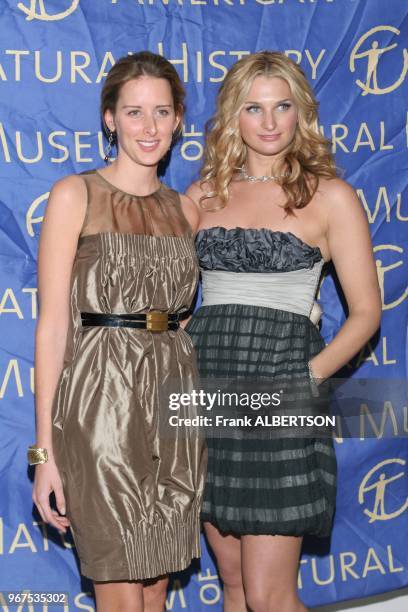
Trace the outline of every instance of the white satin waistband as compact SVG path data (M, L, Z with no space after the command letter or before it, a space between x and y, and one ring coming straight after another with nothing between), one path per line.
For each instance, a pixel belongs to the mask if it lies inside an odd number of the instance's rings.
M213 270L201 270L202 280L202 306L225 304L240 304L260 306L284 310L307 316L311 318L316 323L321 315L321 309L317 302L314 302L317 286L324 261L320 260L311 268L285 272L266 272L258 273L236 272Z

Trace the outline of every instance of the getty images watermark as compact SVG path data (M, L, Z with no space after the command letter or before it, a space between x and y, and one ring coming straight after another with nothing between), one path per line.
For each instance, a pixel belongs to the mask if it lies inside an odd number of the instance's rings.
M337 418L333 415L305 414L277 414L272 412L253 415L248 414L231 416L224 414L225 409L249 409L255 412L273 407L283 407L283 391L271 393L263 392L226 392L218 389L214 392L193 389L190 393L170 393L168 405L170 411L178 411L182 408L193 408L199 411L212 411L216 408L223 411L223 414L218 414L212 416L200 414L193 416L180 416L176 414L170 415L168 420L171 427L237 427L241 428L264 427L335 427Z
M196 385L180 383L180 379L164 381L159 390L160 434L169 438L181 435L188 436L205 431L205 436L226 437L239 435L277 437L328 438L379 439L408 437L408 420L407 379L362 378L358 379L331 378L318 385L318 394L306 376L282 380L254 377L238 377L232 378L201 378Z

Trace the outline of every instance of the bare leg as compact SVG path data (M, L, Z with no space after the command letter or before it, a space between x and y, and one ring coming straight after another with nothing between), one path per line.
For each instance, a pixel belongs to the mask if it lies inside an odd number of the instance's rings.
M141 583L133 581L121 582L101 582L93 581L96 600L96 608L97 612L144 612L143 599L143 588Z
M208 522L204 522L205 531L210 545L216 557L219 572L224 588L224 612L247 612L243 587L241 569L241 545L240 538L232 535L222 535L216 527Z
M247 604L251 612L306 612L306 608L298 598L297 589L297 580L299 560L302 538L298 537L262 535L246 535L241 537L242 569L244 586Z
M168 576L164 576L148 581L143 581L144 612L163 612L165 609L166 594L168 583Z

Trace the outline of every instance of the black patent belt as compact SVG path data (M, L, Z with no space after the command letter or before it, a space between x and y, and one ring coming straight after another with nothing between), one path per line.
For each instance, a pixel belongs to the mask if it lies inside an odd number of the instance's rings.
M177 330L179 327L179 321L188 316L188 312L182 313L181 314L154 311L144 314L115 314L93 313L81 312L82 326L97 326L120 327L125 327L143 329L154 332L158 332L172 330Z

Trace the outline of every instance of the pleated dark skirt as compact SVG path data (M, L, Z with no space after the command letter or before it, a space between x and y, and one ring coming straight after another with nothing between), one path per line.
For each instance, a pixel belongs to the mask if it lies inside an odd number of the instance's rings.
M324 537L330 534L335 509L337 464L332 439L299 437L268 438L255 432L237 428L227 435L207 436L208 455L208 467L201 518L214 524L222 533L247 534L273 534L297 536L309 534ZM233 304L200 307L196 312L186 328L196 348L201 378L292 378L308 376L307 361L323 349L325 344L320 332L306 316L271 308Z

